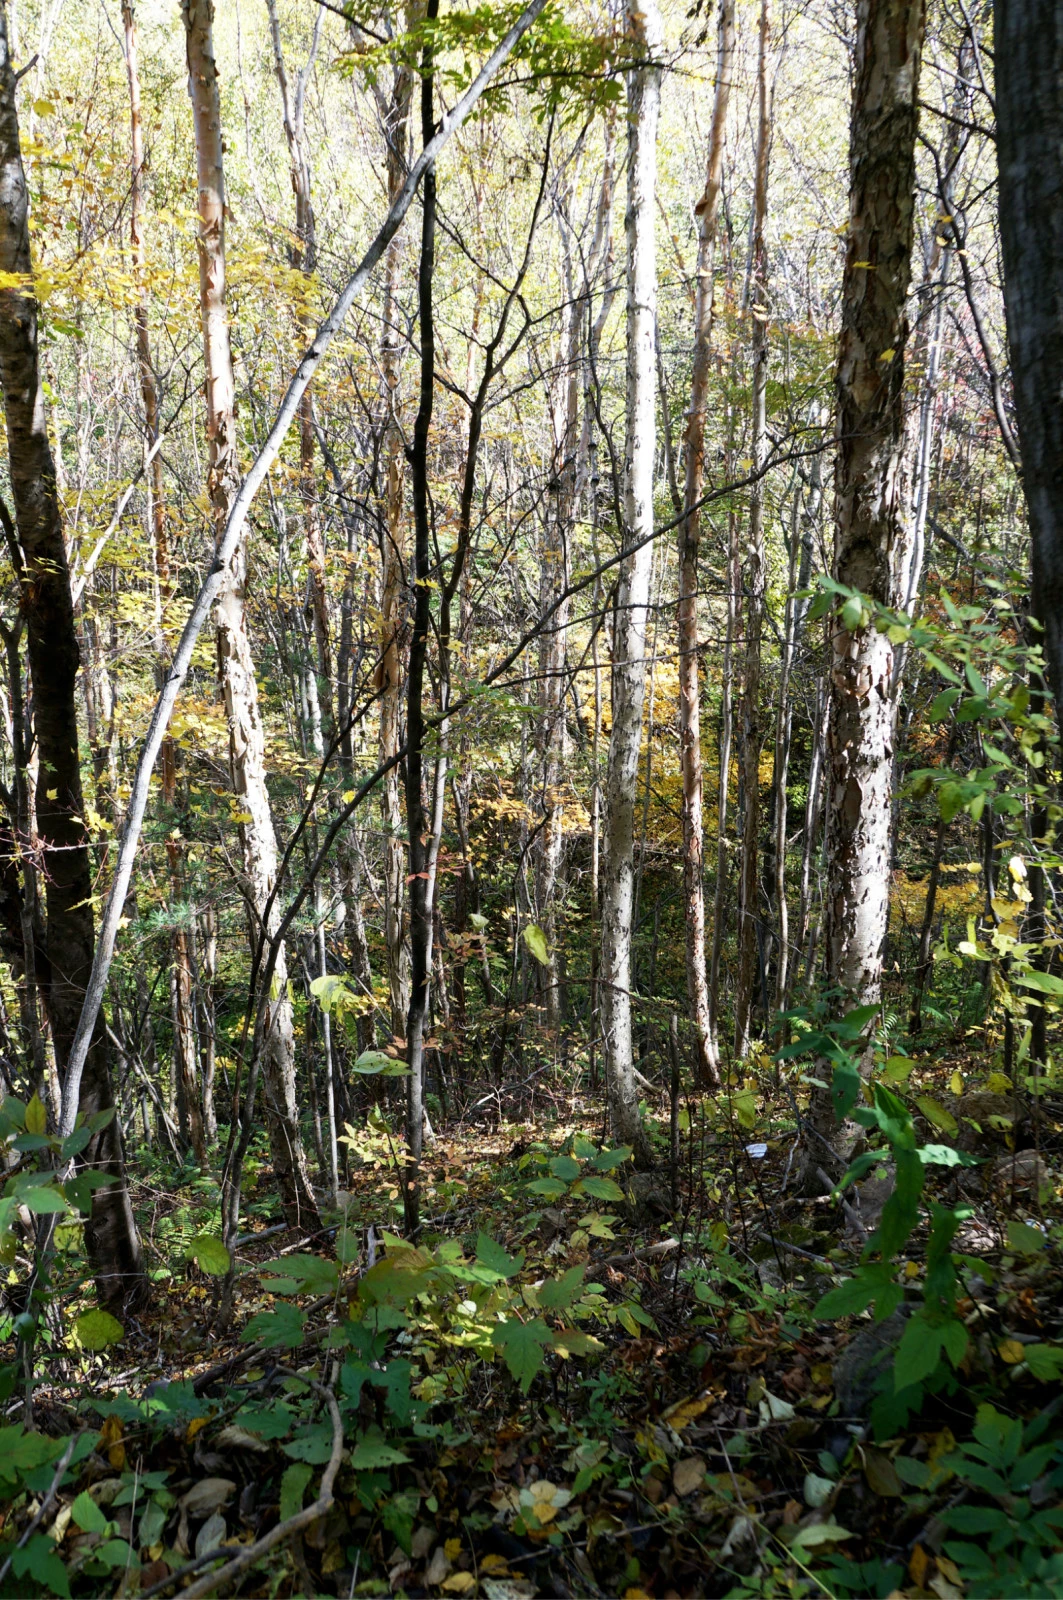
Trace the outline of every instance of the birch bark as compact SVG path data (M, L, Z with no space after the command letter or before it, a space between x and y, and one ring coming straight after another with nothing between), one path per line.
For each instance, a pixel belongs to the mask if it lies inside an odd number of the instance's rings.
M600 1012L612 1136L634 1147L636 1163L648 1165L652 1157L639 1114L632 1040L632 947L634 891L634 821L647 666L646 645L654 517L653 483L656 430L656 255L654 238L657 134L662 69L655 58L663 42L663 21L654 0L637 10L631 0L627 24L641 56L628 81L628 201L625 225L627 240L627 392L623 541L631 550L622 565L618 585L612 673L612 720L606 784L603 838L605 862L602 876Z

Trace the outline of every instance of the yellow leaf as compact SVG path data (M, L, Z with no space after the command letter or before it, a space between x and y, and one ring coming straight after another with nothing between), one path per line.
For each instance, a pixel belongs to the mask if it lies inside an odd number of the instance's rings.
M505 1558L495 1553L491 1552L483 1556L479 1562L479 1570L483 1574L496 1577L508 1574L509 1568Z
M963 1092L964 1082L962 1074L957 1068L952 1074L950 1080L950 1092L955 1095L959 1095Z
M26 1131L31 1134L42 1135L47 1131L47 1114L44 1106L40 1099L39 1094L35 1091L26 1108L25 1121Z
M1011 1080L1001 1072L993 1072L988 1078L986 1087L991 1093L1005 1095L1010 1094L1013 1088Z
M191 1442L196 1436L200 1430L206 1426L209 1419L205 1417L196 1417L189 1422L186 1432L186 1442Z
M444 1591L457 1594L465 1594L475 1587L476 1580L472 1573L463 1571L453 1574L444 1580L441 1586Z
M881 353L879 357L879 361L888 363L892 361L896 355L896 348L890 347Z
M676 1433L680 1432L706 1411L713 1402L712 1395L707 1398L682 1400L664 1411L663 1419Z
M1024 1346L1017 1339L1005 1339L998 1344L998 1352L1004 1362L1010 1365L1016 1365L1024 1359Z
M462 1542L460 1538L452 1538L445 1541L444 1548L444 1552L447 1560L453 1563L460 1554L462 1546Z

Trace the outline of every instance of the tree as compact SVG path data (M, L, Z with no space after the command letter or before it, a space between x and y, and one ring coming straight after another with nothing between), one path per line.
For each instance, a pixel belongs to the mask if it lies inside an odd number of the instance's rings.
M240 481L235 409L235 389L226 303L225 198L221 112L212 36L213 0L182 0L195 133L199 204L198 254L209 452L208 491L213 510L216 544L221 542ZM252 948L257 942L260 929L272 934L276 917L268 908L277 873L277 846L266 779L264 736L252 653L246 625L247 545L242 539L228 564L217 610L218 664L228 721L233 786L244 808L240 831ZM287 1218L293 1226L313 1229L320 1223L301 1142L296 1098L294 1041L284 948L275 957L275 993L269 999L264 1080L267 1122L275 1175Z
M9 52L7 5L0 0L0 268L9 286L0 289L0 382L3 392L14 522L4 513L12 563L19 582L33 696L33 725L42 776L36 790L36 825L44 860L47 978L46 1006L59 1075L66 1071L94 958L92 887L77 732L76 687L79 659L68 565L38 357L38 310L32 283L27 194L16 104L16 81ZM142 1253L129 1199L119 1127L114 1117L86 1146L83 1161L113 1181L95 1191L85 1239L101 1301L118 1303L140 1299L146 1291ZM97 1023L89 1038L77 1104L85 1116L115 1110L103 1028Z
M905 443L905 353L915 207L915 148L925 11L922 0L862 0L858 10L850 133L850 211L842 296L842 322L836 376L838 451L836 472L835 579L884 605L895 604L906 530L902 507L902 471ZM825 921L826 980L841 992L841 1009L875 1004L880 1000L883 946L888 925L894 725L891 685L895 648L858 601L849 601L832 623L827 764L827 871ZM829 1099L819 1096L819 1117L830 1121Z
M1063 16L1051 0L996 0L994 19L999 221L1008 338L1022 466L1022 481L1030 522L1032 557L1032 607L1043 634L1043 646L1058 719L1063 701L1063 457L1063 83Z
M698 588L706 425L710 375L717 217L721 186L725 128L732 80L735 41L734 0L720 0L716 83L703 195L697 208L700 217L695 295L693 368L690 404L684 442L685 461L683 518L679 528L679 594L678 605L680 754L682 774L683 865L686 908L686 962L688 997L696 1037L699 1078L706 1083L719 1082L718 1048L712 1025L705 956L705 906L703 872L703 779L701 745L701 689ZM720 791L726 787L727 775L721 772Z
M632 1145L641 1164L650 1162L648 1141L639 1116L632 1043L632 930L634 906L634 821L647 666L646 647L654 520L653 480L656 434L656 258L654 232L657 131L662 71L657 57L664 39L660 13L652 0L643 9L629 8L628 23L639 57L628 78L628 201L625 222L627 245L626 401L623 540L626 550L616 591L611 688L612 712L605 804L600 1003L611 1127L615 1137Z

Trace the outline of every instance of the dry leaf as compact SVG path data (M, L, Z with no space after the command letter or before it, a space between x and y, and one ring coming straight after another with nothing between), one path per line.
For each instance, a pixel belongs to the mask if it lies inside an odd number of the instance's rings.
M676 1433L680 1432L705 1412L713 1404L713 1395L703 1398L692 1398L684 1400L668 1408L663 1414L663 1419Z
M221 1430L216 1442L220 1448L244 1449L260 1453L268 1452L270 1447L268 1443L239 1425L231 1424Z
M221 1508L235 1491L236 1485L232 1480L218 1477L208 1477L196 1484L180 1499L179 1504L189 1517L196 1519L208 1517Z
M425 1573L425 1582L430 1586L436 1587L440 1586L451 1571L451 1563L446 1556L443 1546L437 1546L430 1563Z
M902 1485L891 1458L883 1451L869 1446L864 1448L864 1469L867 1482L874 1493L882 1497L900 1497L903 1492Z
M215 1512L201 1527L195 1541L195 1557L200 1558L221 1545L227 1535L227 1527L225 1519L220 1512Z
M1000 1342L997 1347L998 1353L1004 1362L1010 1365L1015 1365L1023 1361L1025 1353L1023 1344L1015 1339L1007 1339Z
M463 1571L454 1573L443 1582L442 1587L445 1592L459 1594L464 1594L475 1588L476 1580L472 1573Z
M704 1460L697 1456L685 1458L676 1462L673 1471L673 1483L676 1494L682 1499L703 1487L706 1469Z

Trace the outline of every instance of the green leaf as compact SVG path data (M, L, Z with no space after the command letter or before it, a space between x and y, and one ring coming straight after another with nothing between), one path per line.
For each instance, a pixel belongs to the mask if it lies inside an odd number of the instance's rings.
M916 1103L927 1119L934 1126L946 1133L954 1135L958 1132L958 1124L952 1114L938 1101L930 1096L920 1095L916 1097Z
M532 956L543 966L549 966L549 954L546 939L542 929L534 923L529 923L522 929L522 936L525 944Z
M20 1549L16 1549L11 1553L12 1570L16 1577L31 1577L42 1586L44 1592L67 1598L70 1594L67 1570L56 1553L52 1540L45 1534L36 1534Z
M541 1195L545 1198L552 1200L562 1198L568 1191L568 1186L556 1179L551 1178L536 1180L527 1184L528 1191Z
M731 1103L734 1114L742 1127L751 1130L756 1127L756 1096L753 1088L747 1088L735 1093L731 1098Z
M323 1012L327 1013L337 1005L342 1006L344 999L349 998L351 991L342 975L326 974L314 978L310 984L310 992L318 1002Z
M1026 1346L1024 1350L1024 1359L1032 1375L1040 1381L1051 1382L1063 1377L1063 1348L1046 1344L1040 1343Z
M1012 974L1011 981L1022 986L1052 997L1063 997L1063 980L1051 974L1032 970L1022 974Z
M108 1526L108 1518L87 1491L82 1491L76 1498L71 1507L71 1518L83 1532L103 1534Z
M69 1208L67 1200L57 1189L47 1185L35 1185L27 1188L20 1187L17 1192L19 1201L27 1206L30 1211L36 1214L50 1214L67 1212Z
M1007 1240L1009 1248L1021 1254L1030 1255L1040 1252L1045 1248L1046 1242L1044 1234L1037 1228L1020 1221L1012 1220L1007 1223Z
M632 1147L626 1144L616 1147L603 1149L594 1154L591 1164L595 1170L603 1172L613 1171L623 1165L631 1158L633 1151ZM576 1153L581 1154L581 1149L577 1148Z
M481 1230L477 1236L476 1251L476 1259L504 1280L517 1274L521 1269L525 1260L523 1251L517 1256L511 1256L499 1243Z
M282 1446L283 1451L290 1459L314 1465L322 1465L328 1461L332 1452L333 1434L331 1423L320 1423L301 1428L292 1440Z
M842 623L845 629L851 633L858 631L862 625L864 613L864 608L859 598L853 597L846 601L842 607L840 614Z
M62 1141L60 1152L62 1160L69 1160L84 1150L91 1140L92 1134L89 1128L83 1126L74 1130L66 1139Z
M856 1103L861 1091L861 1079L856 1062L851 1059L847 1059L834 1065L831 1083L832 1106L835 1120L840 1122L846 1117Z
M231 1262L230 1254L219 1238L206 1234L200 1234L192 1242L188 1252L203 1272L213 1276L223 1276L228 1272Z
M969 1333L963 1322L956 1318L950 1318L943 1326L941 1330L942 1345L954 1366L958 1366L966 1353L969 1343Z
M580 1163L570 1156L563 1155L552 1158L548 1163L550 1172L557 1178L567 1183L573 1182L580 1176L581 1168Z
M385 1442L379 1429L371 1428L362 1437L351 1452L350 1465L358 1470L372 1470L408 1462L410 1458L403 1451L396 1449Z
M859 1268L854 1276L844 1281L826 1293L815 1306L812 1315L817 1320L830 1320L858 1313L866 1309L892 1280L892 1268L887 1264L874 1264Z
M552 1336L545 1322L538 1318L525 1322L513 1319L496 1326L492 1332L492 1344L500 1351L511 1374L519 1383L523 1392L527 1393L535 1376L544 1364L544 1348L552 1343Z
M47 1112L36 1090L27 1105L25 1116L25 1127L27 1132L38 1135L44 1135L47 1131Z
M939 721L945 718L955 701L961 697L962 691L957 688L948 688L937 695L929 709L928 716L930 721Z
M609 1178L594 1174L588 1174L573 1186L573 1193L577 1195L584 1194L597 1199L616 1203L622 1201L624 1197L623 1191L615 1181Z
M894 1364L894 1387L896 1392L920 1382L934 1372L939 1364L943 1340L941 1327L931 1327L923 1316L916 1314L909 1319L899 1344Z
M317 1295L335 1292L338 1282L338 1268L336 1262L311 1254L293 1254L263 1265L261 1270L264 1274L271 1267L278 1269L280 1275L274 1278L262 1277L262 1286L267 1292L284 1295L310 1293Z
M556 1311L569 1307L578 1296L584 1280L585 1268L582 1264L568 1268L559 1278L546 1280L540 1287L538 1293L539 1302L543 1308Z
M353 1063L353 1070L362 1075L383 1075L389 1077L409 1076L409 1068L406 1064L382 1051L376 1050L368 1050L361 1053Z
M103 1309L94 1309L79 1316L74 1323L73 1330L81 1346L87 1350L100 1351L120 1341L124 1336L124 1328L113 1315Z
M294 1306L281 1303L274 1311L260 1313L250 1319L241 1334L242 1341L250 1343L259 1342L271 1348L298 1348L303 1342L305 1321L303 1313Z

